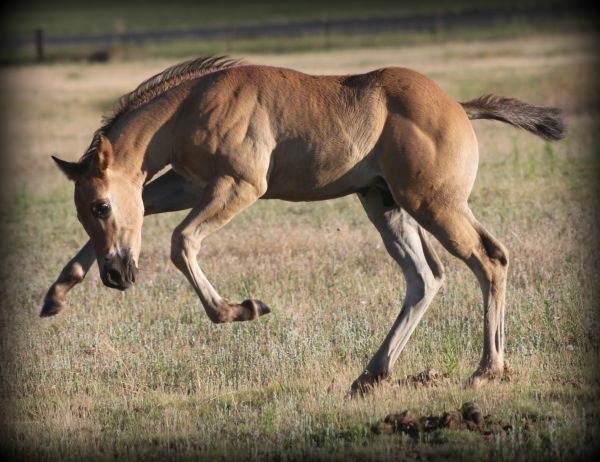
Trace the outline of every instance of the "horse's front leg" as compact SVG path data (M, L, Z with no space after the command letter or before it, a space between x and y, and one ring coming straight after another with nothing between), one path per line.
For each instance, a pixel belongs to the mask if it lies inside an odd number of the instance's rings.
M189 209L197 202L202 190L199 186L190 183L172 170L170 170L144 187L143 196L144 206L146 215ZM95 253L91 241L88 241L63 269L57 279L49 288L44 299L40 316L45 317L54 315L61 311L66 305L65 301L68 293L72 288L83 280L95 260Z
M197 256L203 240L209 235L219 229L232 219L236 214L251 205L264 193L261 189L246 181L228 176L219 176L205 190L200 201L174 231L172 236L171 253L172 262L186 277L197 293L208 316L215 323L252 320L259 316L271 312L269 308L259 300L246 300L239 304L232 303L221 297L205 276L197 262Z
M95 254L93 246L89 239L84 246L79 251L64 267L56 281L50 287L45 295L42 308L40 314L41 317L47 317L55 315L63 309L66 305L65 301L67 293L77 284L81 282L91 267L95 259Z

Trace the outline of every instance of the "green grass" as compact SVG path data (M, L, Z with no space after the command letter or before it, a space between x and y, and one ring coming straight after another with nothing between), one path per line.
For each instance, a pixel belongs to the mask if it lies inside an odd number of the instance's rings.
M93 54L104 49L108 54L108 61L130 61L161 58L182 59L197 56L232 54L273 54L380 47L389 47L435 44L441 45L451 42L465 42L543 36L549 33L583 31L589 30L589 23L582 19L565 18L559 21L539 21L534 24L524 20L515 20L509 23L495 24L484 28L480 26L464 26L425 31L396 31L346 34L342 33L321 33L291 37L263 37L247 39L193 40L182 39L170 42L148 42L140 45L120 44L108 47L86 45L78 46L51 46L46 49L45 58L46 62L71 62L94 61ZM10 50L4 50L0 56L0 62L15 64L26 64L36 60L33 47Z
M78 4L71 2L48 5L42 3L10 10L5 19L4 33L6 37L31 37L35 28L42 28L47 36L66 35L120 33L130 31L146 31L186 29L212 25L256 24L274 22L294 22L313 19L334 19L399 16L434 13L439 14L469 10L490 10L511 7L515 11L537 7L546 8L553 5L564 8L568 3L554 0L508 2L492 1L483 3L470 0L451 2L429 0L422 2L395 2L380 0L373 3L336 1L323 4L312 2L229 2L229 7L202 2L168 4L151 3L142 7L136 4L109 2ZM106 52L110 60L197 56L209 54L238 53L281 53L328 49L404 45L519 37L552 32L593 30L593 25L588 17L573 13L549 19L536 19L516 18L511 21L497 21L484 26L468 25L441 27L419 31L406 30L361 32L326 32L286 37L230 38L205 40L179 39L172 41L137 44L118 43L112 46L100 45L48 45L45 49L45 59L50 62L88 60L97 52ZM3 48L0 53L0 62L12 64L36 61L35 48L31 47Z
M586 460L598 446L600 407L598 285L600 272L597 236L600 159L597 141L597 117L588 99L595 94L593 46L585 38L568 36L380 50L354 50L341 66L351 67L403 57L412 66L430 71L448 92L460 99L491 91L565 108L570 132L564 141L552 145L499 123L475 122L481 153L480 171L470 203L476 215L510 250L511 260L507 298L507 359L514 371L512 379L474 392L462 386L479 359L482 337L481 293L471 272L437 246L446 268L447 281L400 357L391 380L363 399L345 401L344 392L380 344L400 307L405 284L355 197L311 204L262 201L235 218L225 229L208 239L200 257L203 269L221 293L234 301L256 296L273 307L273 312L256 322L214 326L206 317L193 290L169 262L169 236L183 213L149 217L145 223L139 285L125 295L103 288L95 268L69 296L69 308L51 320L36 317L44 291L86 237L74 215L72 189L47 158L58 149L72 159L84 149L108 101L156 70L148 61L111 63L106 66L69 64L3 69L2 104L15 109L5 123L7 164L0 218L3 235L1 279L0 344L2 350L0 443L3 454L33 460L179 459L326 460L443 460ZM377 435L370 429L387 414L410 408L420 414L439 414L475 400L483 411L508 421L515 430L495 440L464 431L439 431L414 439L401 435ZM449 383L435 388L397 387L393 382L431 367L449 374ZM255 57L255 61L294 62L300 67L326 66L341 56L332 51L321 54Z
M6 35L21 36L30 34L34 29L42 27L49 35L101 34L111 32L183 29L222 24L254 24L264 22L286 22L313 19L331 19L400 16L419 14L447 12L457 12L474 9L485 10L510 7L523 9L534 6L566 5L568 2L554 0L488 1L484 3L474 0L447 1L431 0L397 2L388 0L375 0L368 3L353 0L349 1L335 0L327 2L313 2L305 0L286 2L271 0L260 0L253 2L234 0L219 2L176 0L167 4L155 0L143 2L136 1L124 2L110 0L81 2L62 0L51 4L43 2L31 2L8 9L4 31Z

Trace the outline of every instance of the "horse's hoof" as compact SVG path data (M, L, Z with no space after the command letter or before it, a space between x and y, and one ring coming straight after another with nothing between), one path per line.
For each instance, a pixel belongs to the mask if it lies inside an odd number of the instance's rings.
M479 373L475 372L469 379L467 384L468 388L470 388L474 390L478 390L479 389L485 385L490 381L490 378L484 373Z
M42 308L40 312L40 317L48 317L53 316L59 313L66 306L64 303L54 299L46 298L44 301Z
M482 387L490 382L502 380L509 369L508 366L502 365L501 366L489 367L481 367L477 369L470 378L467 384L469 388L476 390Z
M352 384L350 388L346 394L346 398L349 399L357 397L362 397L369 393L379 384L388 377L388 374L375 374L368 371L364 371Z
M271 309L266 304L259 300L253 299L249 299L242 302L241 305L252 313L250 319L254 319L260 316L270 313Z

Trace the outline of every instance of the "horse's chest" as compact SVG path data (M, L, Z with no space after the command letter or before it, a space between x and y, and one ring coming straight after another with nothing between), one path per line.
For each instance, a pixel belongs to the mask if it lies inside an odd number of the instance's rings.
M172 156L171 165L174 171L191 182L204 187L210 180L208 173L210 171L205 162L203 166L202 159L198 159L198 156L188 155L184 152L180 151Z

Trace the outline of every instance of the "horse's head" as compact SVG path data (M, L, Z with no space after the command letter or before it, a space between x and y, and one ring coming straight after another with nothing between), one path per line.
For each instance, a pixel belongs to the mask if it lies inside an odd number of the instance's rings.
M144 210L140 186L136 185L129 176L114 168L114 157L112 145L105 136L99 135L97 146L78 162L69 162L53 157L58 166L75 184L75 192L74 197L78 218L89 236L94 246L102 280L106 286L123 290L129 288L135 281L141 242L141 232Z

